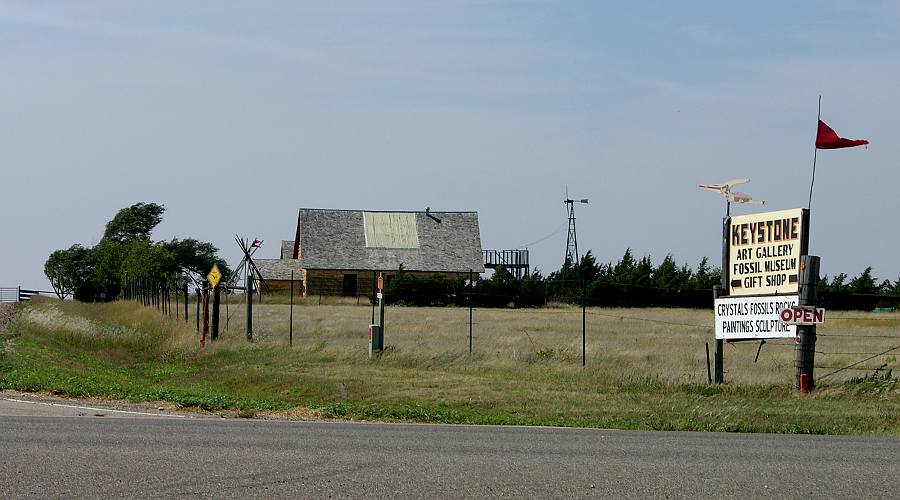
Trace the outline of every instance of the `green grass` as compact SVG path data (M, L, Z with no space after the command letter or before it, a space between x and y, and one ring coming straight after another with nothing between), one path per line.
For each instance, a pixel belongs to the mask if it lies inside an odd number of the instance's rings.
M286 345L285 305L274 304L258 307L256 342L248 344L236 327L243 321L236 316L222 339L199 350L193 326L130 303L90 304L44 300L30 304L0 338L0 389L49 393L81 398L97 397L133 401L163 401L241 417L297 414L298 408L315 417L389 421L576 426L633 429L834 434L900 434L900 386L895 378L856 372L821 383L814 395L799 396L791 390L791 345L765 345L760 361L754 362L756 345L727 350L728 385L707 385L704 344L712 335L698 325L708 324L709 312L677 310L592 310L589 332L588 367L581 368L580 312L565 307L532 311L476 311L476 352L468 354L468 311L450 308L390 308L387 351L371 362L366 358L365 329L371 309L352 305L306 306L295 308L294 346ZM895 330L899 321L865 320L858 326L833 314L838 331L886 332ZM820 348L840 352L877 347L849 345L844 337L821 337ZM897 364L889 355L879 361ZM654 320L638 323L631 316Z

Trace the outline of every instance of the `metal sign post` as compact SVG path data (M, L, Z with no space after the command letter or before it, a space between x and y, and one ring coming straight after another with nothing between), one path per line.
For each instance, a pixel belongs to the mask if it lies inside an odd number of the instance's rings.
M253 334L252 330L253 324L253 315L252 311L253 301L253 293L254 283L248 267L245 287L246 309L246 338L249 342L253 340Z
M378 280L378 297L380 314L378 335L375 340L375 349L382 352L384 348L384 334L385 330L384 321L385 315L383 287L384 289L384 280L383 273L379 271Z

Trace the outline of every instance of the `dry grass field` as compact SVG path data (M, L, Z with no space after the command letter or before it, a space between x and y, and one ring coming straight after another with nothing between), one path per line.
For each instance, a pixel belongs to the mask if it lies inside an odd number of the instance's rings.
M255 341L245 341L243 308L233 304L222 308L222 338L199 349L193 314L189 323L133 303L87 304L42 299L28 305L0 337L0 389L49 392L71 396L170 402L233 415L279 418L316 417L400 421L588 426L639 429L900 435L900 384L884 370L895 368L898 349L824 378L813 395L801 396L792 391L793 344L786 340L767 342L756 361L758 342L726 345L726 385L708 385L705 344L713 345L711 312L673 309L587 309L587 366L581 367L581 309L565 306L526 310L476 309L473 315L473 353L469 353L468 309L391 307L386 310L386 352L370 361L367 355L367 331L372 309L341 298L294 306L293 345L289 345L290 307L275 300L254 305ZM900 345L900 314L830 313L817 345L818 376Z
M712 356L714 348L712 311L662 308L629 309L587 308L586 321L586 364L616 377L654 376L670 382L707 383L708 377L706 358L707 342ZM582 310L575 306L559 305L541 309L474 309L473 314L473 354L483 363L499 366L538 363L581 367L582 358ZM386 307L386 356L447 360L467 358L469 350L469 311L465 308L412 308ZM840 312L829 312L826 324L818 328L817 353L817 376L822 376L900 345L900 313ZM355 299L329 298L320 306L316 297L307 304L293 305L293 340L296 347L317 345L344 356L366 356L367 326L373 318L371 305L356 305ZM726 381L744 384L790 384L794 375L794 339L772 339L759 348L759 341L725 344ZM289 304L254 304L254 326L256 341L276 345L288 345L291 321ZM868 374L896 367L900 348L825 377L821 384L827 385ZM241 338L245 329L245 307L237 302L229 305L228 331L223 331L223 339Z

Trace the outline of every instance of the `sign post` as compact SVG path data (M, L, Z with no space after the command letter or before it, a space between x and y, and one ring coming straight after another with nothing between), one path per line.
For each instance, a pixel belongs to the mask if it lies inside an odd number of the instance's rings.
M797 327L797 334L798 342L795 349L795 377L794 386L800 393L807 393L814 389L815 384L814 375L814 367L816 336L816 327L814 322L812 325L805 324ZM800 269L800 306L810 306L814 308L817 298L817 287L819 275L820 261L819 256L809 256L805 255L801 258ZM820 319L824 320L824 310Z
M385 315L383 287L384 289L384 279L383 272L379 272L377 281L378 291L377 295L379 303L380 316L379 321L379 327L376 338L374 340L374 348L380 352L384 350L384 321Z
M221 277L221 273L217 265L215 263L207 276L209 283L213 290L212 320L211 339L216 340L218 339L219 329L220 294L220 288L218 287Z

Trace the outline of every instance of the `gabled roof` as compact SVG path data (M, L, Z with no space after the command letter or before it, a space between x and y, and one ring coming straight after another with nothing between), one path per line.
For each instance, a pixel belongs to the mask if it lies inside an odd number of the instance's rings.
M359 270L395 270L401 268L410 271L445 272L484 272L478 217L477 212L410 212L313 209L304 208L299 210L296 247L303 269Z
M300 261L289 259L252 259L264 280L290 280L292 269L294 272L293 278L299 282L302 278Z
M280 259L291 259L293 255L294 244L294 240L281 240L281 248Z

